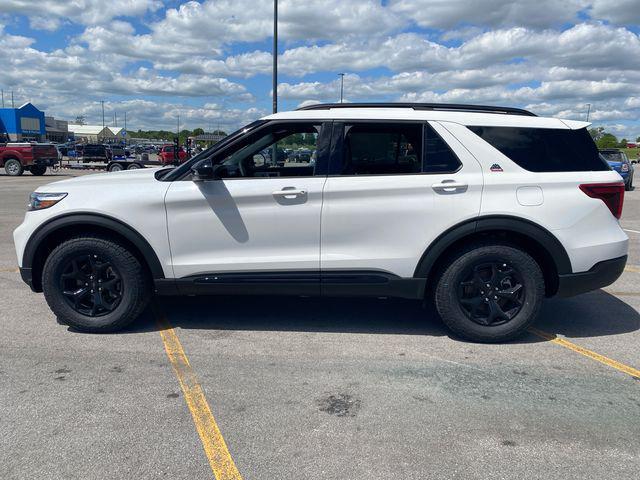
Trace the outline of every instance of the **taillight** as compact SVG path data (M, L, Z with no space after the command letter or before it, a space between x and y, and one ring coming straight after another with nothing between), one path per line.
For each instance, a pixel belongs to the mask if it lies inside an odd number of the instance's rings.
M578 186L582 191L590 197L602 200L616 218L620 219L622 213L624 198L624 183L620 182L614 183L582 184Z

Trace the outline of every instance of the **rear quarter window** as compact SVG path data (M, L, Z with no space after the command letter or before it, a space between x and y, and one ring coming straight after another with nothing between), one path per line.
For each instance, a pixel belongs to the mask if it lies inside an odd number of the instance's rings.
M510 127L500 127L468 126L467 128L487 142L521 167L532 172L606 171L610 169L608 165L600 156L596 146L586 128L576 130Z

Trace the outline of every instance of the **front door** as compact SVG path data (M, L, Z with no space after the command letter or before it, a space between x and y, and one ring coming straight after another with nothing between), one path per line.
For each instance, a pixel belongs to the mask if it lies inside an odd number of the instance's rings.
M326 159L321 146L329 141L324 138L331 132L319 122L271 122L239 140L213 158L219 179L207 181L195 181L188 179L173 182L166 195L166 207L169 239L175 278L202 277L202 282L226 282L230 279L237 283L254 283L264 279L264 284L277 283L279 279L303 276L317 277L320 266L320 222L323 186L326 180ZM298 151L312 152L301 160Z

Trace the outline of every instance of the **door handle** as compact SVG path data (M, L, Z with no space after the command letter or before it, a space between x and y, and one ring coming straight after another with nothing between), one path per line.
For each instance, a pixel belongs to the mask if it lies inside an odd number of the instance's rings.
M462 182L458 182L454 180L444 180L440 183L436 183L432 185L432 189L437 192L452 193L459 192L463 192L467 190L468 186L467 184Z
M304 190L292 189L284 189L282 190L273 192L272 195L277 197L298 196L303 196L307 194L308 193Z

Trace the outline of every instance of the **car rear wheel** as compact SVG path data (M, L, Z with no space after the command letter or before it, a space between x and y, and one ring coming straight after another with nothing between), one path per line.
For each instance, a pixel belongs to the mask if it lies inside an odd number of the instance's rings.
M440 276L435 291L435 302L436 308L445 324L454 332L467 339L480 342L498 342L510 340L522 334L535 319L539 311L545 290L543 274L537 262L523 250L513 246L497 244L477 244L461 251L450 260Z
M111 332L121 329L139 316L149 301L150 295L149 281L143 266L131 252L115 241L107 237L93 236L71 238L54 249L46 260L43 271L43 290L47 302L60 321L78 330L89 332Z
M6 160L4 166L6 174L10 176L19 176L23 174L24 168L19 160L11 158L11 159Z
M37 176L41 176L45 174L46 173L47 167L42 165L32 165L29 169L30 173L33 175Z

